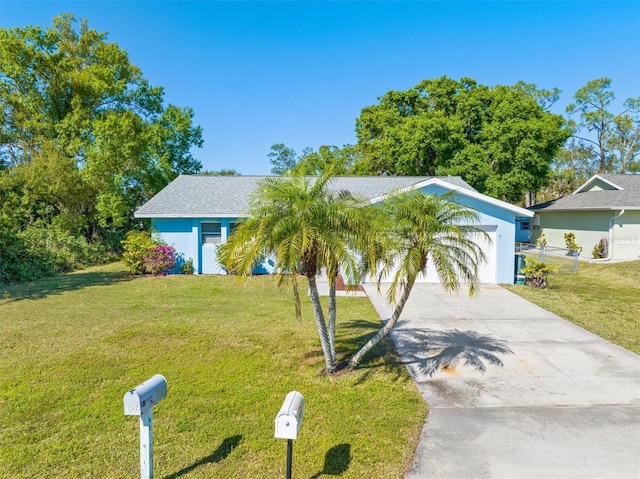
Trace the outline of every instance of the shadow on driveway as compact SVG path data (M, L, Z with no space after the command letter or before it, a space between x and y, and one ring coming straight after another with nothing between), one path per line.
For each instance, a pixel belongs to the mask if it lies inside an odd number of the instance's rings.
M488 365L502 367L503 363L499 356L512 353L505 341L488 335L483 335L473 331L460 331L456 329L441 331L430 329L395 330L394 335L399 347L403 352L404 362L422 374L430 377L439 371L449 371L460 365L469 367L484 374Z

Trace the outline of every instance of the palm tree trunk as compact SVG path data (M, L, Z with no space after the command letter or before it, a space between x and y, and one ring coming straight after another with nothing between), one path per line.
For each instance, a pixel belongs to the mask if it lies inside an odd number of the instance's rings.
M414 279L409 280L403 290L400 300L397 304L395 309L391 317L383 327L377 332L375 336L368 341L349 361L348 366L350 369L354 369L359 363L365 354L378 344L384 337L386 337L397 322L408 299L413 286L415 282L415 277Z
M329 293L329 308L328 312L329 316L328 327L328 337L330 344L330 348L332 357L332 361L335 365L335 342L336 320L337 309L336 304L336 285L335 280L330 284Z
M299 293L298 282L297 277L293 277L293 289L295 308L296 319L300 322L302 321L301 310L301 302Z
M315 319L320 341L325 359L327 373L332 373L335 369L335 360L334 362L335 353L332 354L331 341L330 341L318 292L314 269L313 273L307 275L309 286L309 292L312 305L313 306Z

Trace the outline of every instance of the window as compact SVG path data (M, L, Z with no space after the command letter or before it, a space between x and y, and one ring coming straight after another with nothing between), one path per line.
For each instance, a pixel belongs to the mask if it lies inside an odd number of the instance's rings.
M202 222L201 225L201 244L219 244L221 241L221 222Z
M529 231L531 226L531 222L529 221L523 221L525 222L521 222L521 230L524 231Z
M226 236L230 236L236 228L237 224L236 222L230 222L229 224L228 235Z

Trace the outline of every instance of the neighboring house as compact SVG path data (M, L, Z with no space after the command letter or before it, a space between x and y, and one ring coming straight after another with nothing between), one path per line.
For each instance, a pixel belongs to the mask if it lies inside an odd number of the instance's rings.
M219 244L224 243L238 222L247 216L251 195L263 177L253 176L185 176L180 176L135 212L135 217L151 219L153 229L164 242L175 247L182 261L192 259L196 274L225 274L216 259L216 249ZM333 177L328 186L337 190L345 190L366 197L374 204L384 200L385 195L401 189L418 189L441 195L454 190L456 201L476 209L480 215L480 227L492 238L490 242L482 241L481 245L488 260L480 266L480 278L483 283L514 283L514 249L516 217L533 217L531 212L479 193L458 177L380 177ZM418 280L425 282L439 282L432 273ZM265 264L267 272L273 265Z
M591 258L593 248L604 238L608 244L606 259L617 260L636 260L640 258L640 175L627 174L619 175L608 175L602 174L593 176L573 193L560 199L533 206L528 209L535 212L532 238L533 242L544 232L548 246L565 248L564 233L575 232L576 242L583 248L581 256Z

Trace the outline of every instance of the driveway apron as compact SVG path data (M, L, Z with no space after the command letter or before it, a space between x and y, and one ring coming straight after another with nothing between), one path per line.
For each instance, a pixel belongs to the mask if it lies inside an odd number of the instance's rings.
M640 357L582 329L498 286L483 286L478 297L471 299L465 293L449 294L436 284L416 284L392 336L402 357L430 408L407 479L482 478L612 478L640 478ZM391 316L391 309L374 285L368 284L364 288L384 322Z

